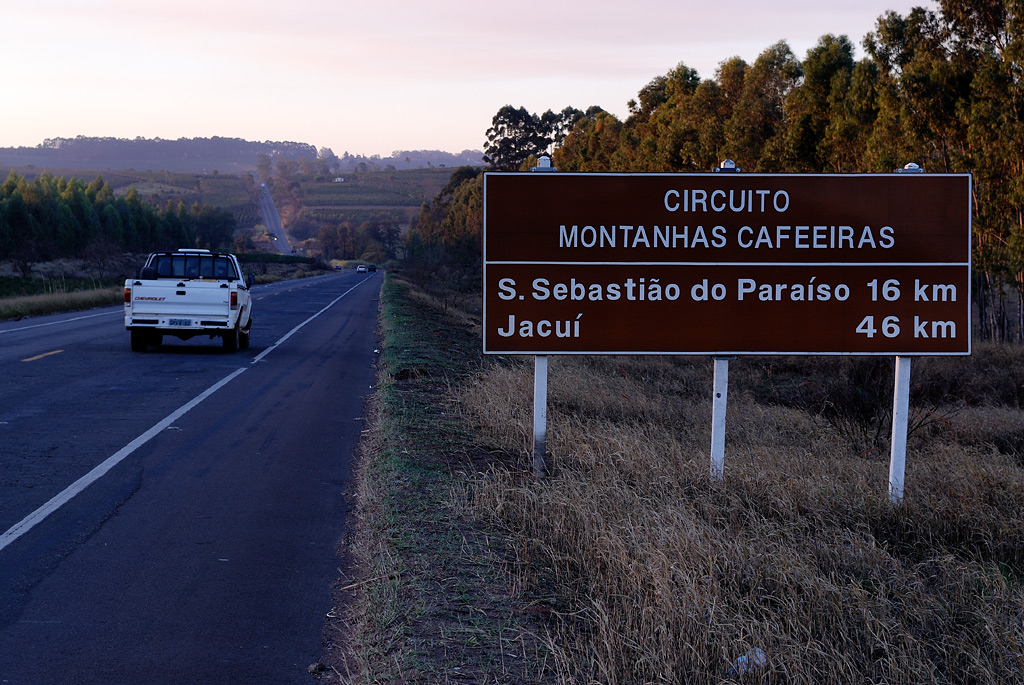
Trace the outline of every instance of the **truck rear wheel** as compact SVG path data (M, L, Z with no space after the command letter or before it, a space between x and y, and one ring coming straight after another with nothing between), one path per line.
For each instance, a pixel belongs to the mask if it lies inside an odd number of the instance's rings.
M232 331L223 334L223 349L227 352L237 352L240 347L240 332L237 325Z
M149 343L149 335L144 331L136 329L131 329L130 332L131 350L135 352L145 352Z

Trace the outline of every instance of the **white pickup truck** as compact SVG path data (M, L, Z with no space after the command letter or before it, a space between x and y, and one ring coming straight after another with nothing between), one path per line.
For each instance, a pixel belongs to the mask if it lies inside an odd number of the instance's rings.
M221 337L225 351L233 352L249 347L252 319L250 289L254 281L253 277L244 278L239 262L233 254L197 249L182 249L151 254L136 278L127 279L124 288L125 327L130 333L132 351L145 351L148 346L159 346L165 334L185 340L202 335Z

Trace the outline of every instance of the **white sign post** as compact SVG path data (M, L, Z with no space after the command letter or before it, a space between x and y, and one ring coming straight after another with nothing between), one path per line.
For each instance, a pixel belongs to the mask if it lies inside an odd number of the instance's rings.
M534 406L532 471L535 477L542 478L547 476L546 457L547 396L548 374L548 357L544 355L537 355L535 361ZM551 166L550 158L545 155L538 160L538 167L534 167L530 171L551 172L557 171L556 167Z
M903 356L897 356L895 362L894 396L892 418L891 450L889 476L889 490L890 500L896 504L902 502L903 496L907 439L908 435L909 413L909 400L911 369L911 357Z
M532 467L534 475L539 478L547 476L546 459L547 393L548 375L548 356L535 356L535 363L533 443L533 456Z
M713 385L713 405L711 439L711 477L724 482L725 435L727 408L728 382L728 371L729 361L736 357L716 356L714 360ZM727 159L713 171L723 173L737 173L741 171L732 160Z
M711 476L720 481L724 480L724 449L728 385L728 369L729 361L735 357L714 357L713 389L713 410L711 436Z

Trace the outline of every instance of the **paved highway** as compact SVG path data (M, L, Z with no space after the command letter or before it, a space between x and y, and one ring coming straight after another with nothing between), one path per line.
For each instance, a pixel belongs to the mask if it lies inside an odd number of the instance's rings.
M280 253L285 254L291 254L293 250L289 243L287 236L284 230L280 216L269 189L263 184L261 188L260 196L258 202L260 211L266 225L273 238L273 243Z
M169 337L164 347L144 353L131 353L120 307L0 323L0 627L0 683L310 683L306 668L320 657L323 617L332 606L330 588L339 571L335 545L343 533L351 452L360 434L364 400L371 391L380 277L346 272L254 288L253 345L243 353L225 354L218 339L196 338L185 343Z

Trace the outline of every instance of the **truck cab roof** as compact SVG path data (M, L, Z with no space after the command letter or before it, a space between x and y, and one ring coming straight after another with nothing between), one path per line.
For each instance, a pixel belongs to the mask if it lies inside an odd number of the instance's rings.
M240 278L236 260L227 254L212 253L208 250L185 249L172 252L159 252L152 255L144 270L144 277L183 279L208 279L234 281Z

